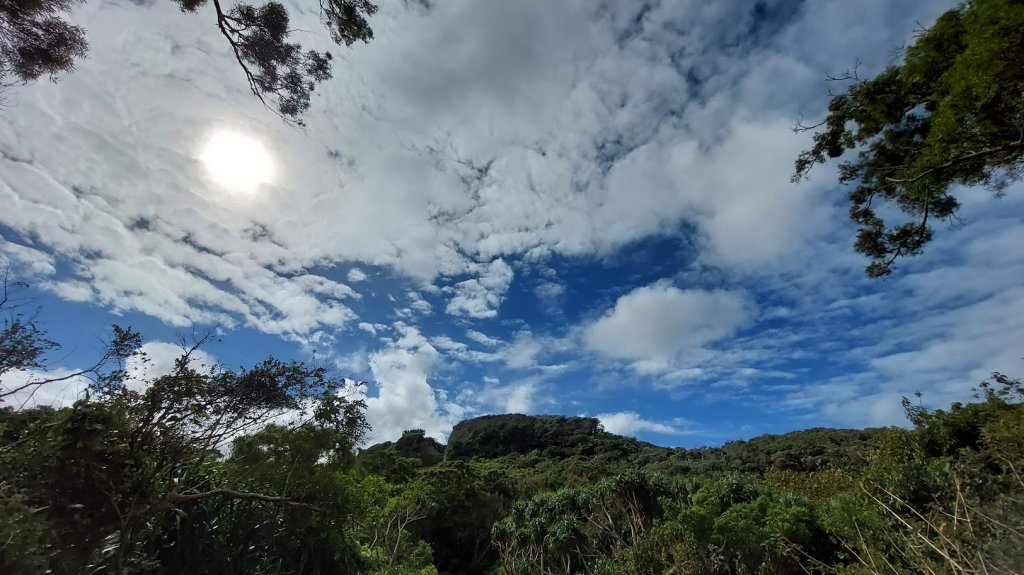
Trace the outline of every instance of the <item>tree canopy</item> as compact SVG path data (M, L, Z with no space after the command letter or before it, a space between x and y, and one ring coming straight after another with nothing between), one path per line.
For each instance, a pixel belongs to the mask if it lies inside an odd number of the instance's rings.
M855 186L850 193L850 217L859 227L854 248L871 259L866 273L873 278L891 273L898 258L918 255L933 236L933 223L937 220L955 221L958 206L957 186L987 186L1000 195L1009 184L1020 179L1024 160L1024 35L1024 3L1019 0L971 0L943 14L930 28L922 30L905 50L901 61L869 79L860 78L856 70L832 80L853 82L845 91L832 97L825 120L814 126L798 125L798 130L815 130L813 145L796 159L794 181L804 178L812 167L840 157L839 182ZM904 221L893 224L887 222L886 206L902 211Z
M293 32L288 11L282 3L273 0L257 5L242 1L230 5L220 0L172 0L185 12L194 13L212 3L217 28L230 47L254 95L269 108L288 121L302 124L302 114L310 107L310 98L318 83L331 77L331 53L304 49L292 40ZM85 0L0 0L0 85L33 81L43 76L54 78L73 69L76 62L87 54L88 45L84 30L66 20L68 11ZM319 0L320 19L336 44L349 46L358 41L369 42L373 37L373 31L367 19L377 12L377 6L368 0Z

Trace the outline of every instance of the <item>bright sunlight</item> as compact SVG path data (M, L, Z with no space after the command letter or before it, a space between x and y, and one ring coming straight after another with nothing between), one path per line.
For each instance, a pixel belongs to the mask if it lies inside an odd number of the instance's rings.
M231 192L254 193L261 184L270 182L273 175L273 160L267 148L255 138L244 134L228 130L219 130L211 134L199 155L209 177L220 186Z

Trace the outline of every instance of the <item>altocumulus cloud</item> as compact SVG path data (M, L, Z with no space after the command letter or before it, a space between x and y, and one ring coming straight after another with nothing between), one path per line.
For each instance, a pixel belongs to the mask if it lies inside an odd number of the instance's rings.
M607 357L633 361L636 369L643 372L667 371L673 367L676 359L685 354L732 335L740 328L750 323L753 316L753 307L742 292L715 290L683 290L663 281L651 285L638 288L619 298L612 309L584 328L583 339L588 348Z
M91 33L91 57L58 85L38 84L16 94L17 110L1 130L4 211L0 223L58 256L72 275L47 284L57 293L88 297L112 308L146 313L176 325L216 322L295 337L346 328L355 319L354 292L340 280L363 284L365 273L326 277L317 266L356 261L384 267L404 278L445 287L447 313L471 319L495 318L514 277L509 261L551 255L600 256L688 221L696 226L710 264L749 267L774 262L822 226L829 209L820 185L790 185L788 164L805 140L791 133L793 111L764 108L773 98L769 83L735 46L738 31L757 24L742 2L707 11L671 1L654 6L530 0L508 4L452 0L431 6L385 4L375 23L380 32L374 43L347 52L314 104L306 132L283 126L245 94L244 80L222 40L167 3L136 4L95 0L74 15ZM195 157L204 134L223 126L270 141L281 172L272 184L245 201L212 189ZM811 78L811 69L790 55L782 71ZM296 28L312 28L317 14L296 9ZM304 39L312 48L328 41L315 35Z
M374 377L368 411L381 439L417 425L440 437L465 414L505 409L600 413L620 429L640 434L689 429L658 409L685 392L697 403L671 405L716 415L716 403L778 407L784 414L757 412L766 421L797 424L894 422L894 396L921 388L941 401L958 397L957 387L993 369L1015 372L1024 331L1020 252L1020 204L1012 193L995 209L987 198L965 203L963 217L987 222L939 236L929 254L883 285L864 282L831 173L794 185L789 180L793 157L808 141L791 130L796 117L817 117L826 103L821 78L861 59L865 75L882 69L919 22L930 22L952 2L901 0L762 2L620 2L569 0L382 2L373 43L338 53L334 77L314 99L306 131L283 126L253 99L223 39L169 2L90 0L73 15L90 33L91 56L62 81L12 88L0 131L0 255L54 297L120 314L142 313L171 326L216 323L239 332L249 329L323 349ZM265 141L278 169L273 182L246 198L220 193L204 176L197 149L209 132L224 127ZM624 274L612 285L572 270L575 264L601 266L631 247L654 238L675 240L693 253L654 274ZM295 29L320 29L304 0L292 2ZM308 48L330 48L326 36L303 35ZM844 409L856 398L866 398L865 410ZM638 401L622 412L626 393ZM661 265L652 255L640 267Z

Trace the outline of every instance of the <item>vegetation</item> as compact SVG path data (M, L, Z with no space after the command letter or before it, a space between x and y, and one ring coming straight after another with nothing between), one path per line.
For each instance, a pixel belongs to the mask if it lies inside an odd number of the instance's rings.
M284 119L302 124L301 116L310 107L310 97L317 84L331 77L331 53L312 50L304 51L301 45L290 41L293 33L287 8L277 0L269 0L258 6L242 1L227 6L219 0L173 0L183 12L194 13L212 2L217 28L231 49L254 95L269 108L271 99L275 110ZM0 0L0 85L10 85L12 81L29 82L44 76L54 77L72 70L76 62L87 54L88 45L83 28L66 21L67 12L85 0ZM367 19L377 12L377 6L368 0L320 0L318 8L323 23L335 43L350 46L357 41L367 42L373 38L373 31Z
M816 130L813 147L798 156L794 180L804 178L813 166L855 151L859 153L839 165L839 181L844 184L852 184L850 217L859 227L855 248L871 259L866 273L873 277L888 275L899 258L920 254L933 235L933 221L954 218L959 204L955 196L958 185L985 185L1000 195L1009 184L1020 179L1024 162L1024 46L1024 4L1019 0L969 0L942 15L930 28L921 31L905 51L903 61L870 79L861 79L855 70L835 80L852 81L851 87L831 99L827 119L813 126L798 126L798 130ZM910 219L897 225L888 225L880 208L884 203L895 207Z
M532 417L515 414L486 416L461 422L453 428L445 454L448 459L463 459L471 457L496 457L512 454L527 454L537 449L558 450L591 451L599 444L599 439L605 435L597 419L578 417L540 416Z
M593 418L510 415L479 417L456 425L447 447L413 429L396 441L356 449L368 429L361 400L346 398L346 381L332 379L324 370L271 358L242 371L196 364L193 357L203 340L183 350L171 373L136 381L126 363L143 361L138 333L117 327L97 366L75 374L89 380L87 392L69 407L0 408L0 573L52 573L541 574L786 573L1015 573L1024 565L1024 383L998 374L977 389L977 402L936 412L905 403L913 429L811 430L693 450L664 448L608 433ZM30 317L9 306L0 337L3 399L18 399L31 387L54 382L39 374L55 345Z

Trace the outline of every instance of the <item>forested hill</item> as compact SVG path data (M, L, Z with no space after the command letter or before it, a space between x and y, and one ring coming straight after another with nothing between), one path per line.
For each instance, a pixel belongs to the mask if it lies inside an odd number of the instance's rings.
M593 418L547 415L529 416L518 414L489 415L462 421L453 428L445 454L447 459L491 458L514 454L525 454L538 450L551 455L592 454L613 437L617 440L625 439L604 432L598 420ZM623 442L623 447L639 449L638 442Z
M454 427L446 446L426 436L422 430L408 430L395 442L385 442L368 447L359 454L359 462L364 467L381 473L388 469L427 467L445 461L492 460L503 459L507 463L585 459L590 462L599 461L604 469L641 466L652 470L717 473L733 472L756 473L772 470L810 472L829 468L855 470L864 467L886 429L876 428L862 430L817 428L777 435L764 435L745 441L731 441L722 446L691 449L660 447L647 442L606 432L596 418L541 415L504 414L483 416L462 421Z

